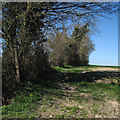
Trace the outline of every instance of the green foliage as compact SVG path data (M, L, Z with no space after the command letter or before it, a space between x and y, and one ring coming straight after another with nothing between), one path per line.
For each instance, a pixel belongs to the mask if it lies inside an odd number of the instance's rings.
M38 101L43 101L44 105L45 103L46 105L47 101L51 101L49 103L49 107L52 107L54 103L53 103L52 99L53 100L51 95L56 95L58 99L59 98L63 97L62 96L62 91L57 88L58 89L55 89L56 85L52 84L54 80L52 81L51 79L51 84L48 80L48 82L44 82L43 84L36 84L29 81L30 82L25 82L24 85L18 86L14 93L14 98L10 101L13 102L9 105L4 105L2 106L2 110L3 118L9 117L18 118L35 118L33 117L38 116L36 112L34 110L38 109L38 108L40 105ZM48 106L46 107L44 107L43 112L45 112L47 110ZM46 100L41 100L43 99L43 95L46 96Z
M33 85L34 87L32 87L32 89L30 89L31 85L30 87L29 82L25 87L23 92L22 89L23 91L23 87L18 89L16 92L17 95L12 99L12 104L10 105L4 106L2 107L2 111L3 117L5 116L9 116L17 118L21 117L25 118L24 117L26 118L28 115L30 119L32 117L35 115L32 115L32 109L38 108L39 107L37 103L35 102L41 100L42 96L41 92L38 90L41 90L41 87L40 86L36 86L37 90L35 90L35 89L34 86L35 88L34 83ZM28 92L28 90L33 90L30 92Z
M74 27L74 30L71 37L71 40L69 41L68 42L65 49L65 52L67 56L67 64L75 66L82 65L87 65L89 62L89 56L92 51L94 51L94 45L90 39L89 40L88 34L89 30L88 27L88 23L83 26L81 28L79 25Z
M82 73L82 71L93 71L87 67L88 66L84 67L81 67L83 69L79 69L80 67L74 67L67 65L66 66L68 67L53 67L54 69L60 72L65 73Z
M68 65L64 65L64 68L72 68L73 66Z

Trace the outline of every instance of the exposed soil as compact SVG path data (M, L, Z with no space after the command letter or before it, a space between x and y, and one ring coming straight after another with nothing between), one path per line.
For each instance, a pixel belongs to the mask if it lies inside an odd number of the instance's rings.
M114 72L112 71L117 72L120 70L117 68L109 68L105 67L107 68L103 67L104 68L101 67L99 68L90 68L91 70L96 71L107 71L110 72L108 71Z
M64 115L64 117L71 118L69 117L82 118L81 113L84 117L84 115L88 118L116 118L120 117L119 115L119 111L120 109L118 109L118 101L113 100L109 100L106 98L107 99L103 102L95 102L93 99L91 94L87 93L80 93L76 90L76 86L70 85L71 84L64 82L66 81L61 81L63 82L59 82L60 89L63 91L63 95L62 98L58 99L54 99L53 97L54 105L49 108L48 106L46 110L46 111L43 112L42 109L46 106L42 104L38 111L40 115L41 118L54 118L58 115ZM118 72L118 69L108 68L92 68L90 69L94 72L99 71L106 71L110 72L111 71ZM83 96L83 97L88 99L88 102L84 104L82 103L77 103L79 102L75 100L75 96L76 97L78 96ZM68 107L69 108L76 107L80 109L74 113L70 113L70 110L64 109ZM104 78L104 79L97 80L97 82L109 83L107 79L108 78ZM84 71L84 73L90 72L88 71ZM85 111L87 111L87 116L85 112ZM96 105L93 107L94 103Z
M76 119L76 117L82 118L82 116L80 117L79 116L85 113L82 111L87 111L87 117L90 118L118 118L119 112L118 107L118 103L119 102L115 101L106 100L103 105L103 102L102 104L100 103L96 103L96 105L99 105L95 107L97 108L99 106L98 111L99 112L95 114L92 109L93 109L93 107L94 101L93 101L91 96L88 94L84 94L86 93L81 94L81 96L89 97L89 99L90 99L88 103L84 105L85 104L81 104L74 100L75 94L73 93L74 94L68 94L68 93L69 92L75 92L73 91L66 90L65 92L64 90L65 97L61 99L56 99L57 101L51 108L47 108L45 112L41 112L40 114L41 118L55 118L57 114L58 115L62 115L67 116L67 118L71 117L75 117ZM75 107L80 108L78 109L80 110L75 113L71 115L72 114L68 112L70 111L63 108L67 108L65 107ZM44 105L40 107L38 111L42 111L43 107L45 107ZM69 95L67 97L67 94Z

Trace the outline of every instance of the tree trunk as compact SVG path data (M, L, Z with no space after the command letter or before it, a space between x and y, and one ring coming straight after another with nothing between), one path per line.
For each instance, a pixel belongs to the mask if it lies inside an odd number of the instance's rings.
M16 42L15 42L15 45L14 45L14 60L15 60L15 70L16 70L16 81L19 84L20 83L20 71L19 71L18 55L17 55L17 46L16 46ZM16 40L15 40L16 41Z
M16 31L16 25L17 23L16 18L15 20L11 27L12 31L11 37L13 40L13 49L14 57L15 67L15 71L16 75L15 76L17 84L21 83L20 82L20 73L19 66L18 57L17 44Z

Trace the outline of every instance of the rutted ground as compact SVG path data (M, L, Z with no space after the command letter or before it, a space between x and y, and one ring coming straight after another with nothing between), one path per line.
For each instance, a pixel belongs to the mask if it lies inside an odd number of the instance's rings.
M26 88L21 88L21 91L17 97L13 99L13 104L7 107L6 105L3 111L3 113L4 119L5 117L18 118L69 118L118 118L118 100L119 102L118 90L119 78L120 80L118 69L112 68L113 69L105 68L93 68L78 68L80 67L72 68L60 68L58 67L56 68L58 72L52 72L51 79L50 81L45 84L49 84L48 85L42 86L38 85L34 85L31 83L27 84Z

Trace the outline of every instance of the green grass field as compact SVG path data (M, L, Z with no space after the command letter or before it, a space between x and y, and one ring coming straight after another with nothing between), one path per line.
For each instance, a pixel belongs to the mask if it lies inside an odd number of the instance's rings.
M54 67L50 72L48 80L41 82L43 83L35 84L30 82L26 82L26 83L19 86L18 86L14 92L14 96L11 100L11 104L2 106L2 118L102 118L102 117L106 118L117 117L118 112L117 111L117 103L119 100L118 90L119 87L118 83L120 78L118 72L94 72L90 69L92 68L101 67L105 67L105 66L95 66L91 65L85 66L78 66L76 67L68 66L67 65L63 67ZM81 73L84 71L89 71L86 73ZM112 68L118 68L113 66L112 66ZM111 66L107 66L109 68L111 68ZM117 112L113 113L112 112L116 111Z

